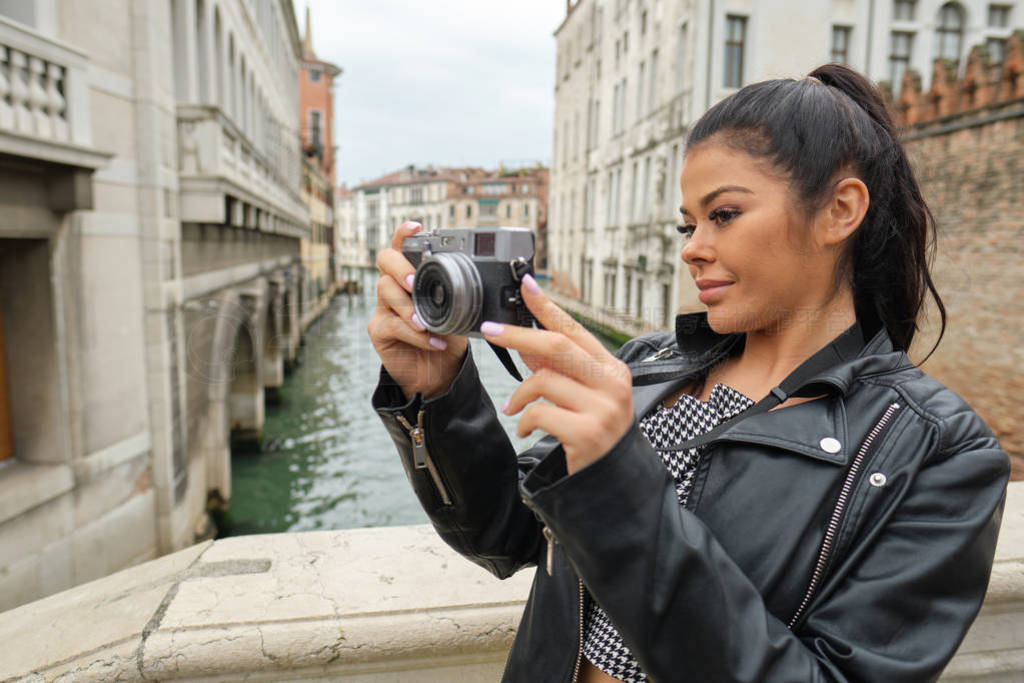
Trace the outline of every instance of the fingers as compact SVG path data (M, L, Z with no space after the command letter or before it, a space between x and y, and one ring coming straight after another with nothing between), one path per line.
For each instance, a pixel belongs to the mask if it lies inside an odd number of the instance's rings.
M579 411L586 407L590 390L582 386L576 381L549 369L542 369L529 377L520 384L510 397L501 410L507 415L513 415L517 413L525 406L542 397L559 406L574 411Z
M447 342L440 338L432 336L425 332L417 331L393 312L378 306L367 327L369 335L375 347L379 348L395 341L401 342L420 349L432 351L443 351L448 347Z
M579 414L558 406L546 403L535 403L525 410L516 425L516 433L521 438L528 436L534 431L539 429L557 438L564 443L567 437L574 431L573 427L579 420Z
M422 229L422 225L418 222L413 221L404 223L398 227L393 236L392 241L392 248L401 252L402 245L407 237L414 234Z
M409 293L391 277L385 275L380 278L377 289L378 304L389 309L418 332L423 332L427 329L415 312L415 308Z
M517 350L531 369L548 368L577 380L588 386L600 387L619 374L614 364L619 362L613 357L593 357L563 333L490 322L484 322L479 329L488 341L503 347Z
M604 346L600 341L578 322L548 298L541 290L532 276L528 274L523 277L521 290L527 307L538 321L547 330L564 334L590 355L597 358L605 358L614 357Z
M381 250L377 256L377 267L383 276L389 276L402 285L407 292L411 292L414 278L415 270L406 257L399 251L390 248Z

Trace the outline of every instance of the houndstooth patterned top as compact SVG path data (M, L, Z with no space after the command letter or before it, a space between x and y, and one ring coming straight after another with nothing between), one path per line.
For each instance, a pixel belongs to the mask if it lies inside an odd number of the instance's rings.
M709 431L723 421L745 410L753 401L730 387L721 383L714 385L706 403L685 393L672 408L666 408L659 404L658 408L646 415L639 423L640 430L658 453L675 482L677 496L681 505L685 504L691 490L702 448L695 448L684 451L664 451L658 449L675 445ZM628 683L648 681L646 676L605 613L593 599L589 599L585 620L585 638L583 653L592 664L609 675Z

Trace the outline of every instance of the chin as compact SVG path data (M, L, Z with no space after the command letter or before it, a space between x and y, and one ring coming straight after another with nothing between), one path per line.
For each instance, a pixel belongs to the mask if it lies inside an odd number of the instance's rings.
M740 313L723 304L716 304L708 307L707 314L707 321L712 330L719 334L745 333L758 328L759 316L755 313Z

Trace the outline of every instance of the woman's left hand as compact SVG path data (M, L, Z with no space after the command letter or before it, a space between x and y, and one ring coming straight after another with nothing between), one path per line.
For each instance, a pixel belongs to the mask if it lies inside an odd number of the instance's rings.
M492 323L482 324L481 331L490 342L519 352L524 362L534 373L519 386L502 409L505 414L514 415L527 406L517 424L517 434L523 438L538 428L558 438L564 448L568 472L573 473L597 460L614 446L628 430L633 420L632 381L628 367L614 356L588 331L543 294L532 277L528 275L523 278L522 295L529 310L543 326L544 330ZM534 402L543 398L551 403Z

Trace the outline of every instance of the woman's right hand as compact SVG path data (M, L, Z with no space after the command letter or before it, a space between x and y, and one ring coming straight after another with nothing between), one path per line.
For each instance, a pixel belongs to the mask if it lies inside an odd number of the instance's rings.
M385 368L409 400L418 391L428 398L443 393L454 379L465 355L468 342L467 337L434 335L428 332L415 313L411 296L414 268L400 251L405 238L422 230L422 225L416 222L407 222L399 226L392 239L392 247L378 252L377 267L381 274L377 284L377 306L367 328L371 341Z

